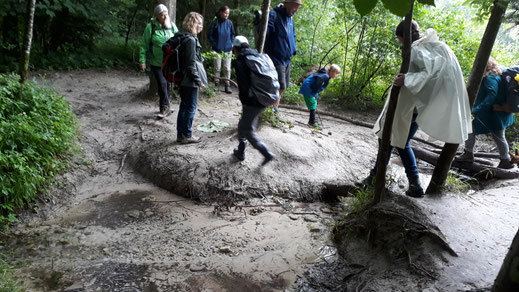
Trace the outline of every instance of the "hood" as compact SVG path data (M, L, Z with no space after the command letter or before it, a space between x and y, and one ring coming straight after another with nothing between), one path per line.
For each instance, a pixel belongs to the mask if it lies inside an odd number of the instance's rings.
M426 30L420 39L413 42L412 46L419 45L425 43L431 42L435 42L439 41L439 39L435 30L431 28L430 28Z

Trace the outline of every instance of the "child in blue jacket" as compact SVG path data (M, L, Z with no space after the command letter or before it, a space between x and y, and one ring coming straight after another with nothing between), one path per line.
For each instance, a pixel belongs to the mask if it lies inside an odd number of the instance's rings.
M306 78L300 88L299 93L303 95L306 104L310 112L310 116L308 124L310 126L318 128L319 126L315 120L315 115L317 104L318 94L326 88L329 83L329 80L335 78L340 72L340 68L337 64L332 64L327 71L324 67L320 69L315 73Z

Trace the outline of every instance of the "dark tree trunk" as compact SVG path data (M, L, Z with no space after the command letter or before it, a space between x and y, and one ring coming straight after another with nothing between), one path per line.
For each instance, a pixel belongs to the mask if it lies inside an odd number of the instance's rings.
M470 105L472 106L477 95L478 90L482 80L485 68L492 50L493 46L509 1L507 0L495 0L490 17L474 62L467 86ZM439 193L446 182L447 176L458 147L458 144L450 144L446 143L441 154L432 176L431 181L426 191L427 194L432 194Z
M27 2L26 19L26 23L24 37L24 42L22 54L19 74L21 78L20 83L24 83L27 78L29 67L30 54L32 39L35 8L35 4L36 0L30 0Z
M207 30L212 19L212 14L211 16L207 16L207 0L199 0L199 5L200 13L204 18L204 29L198 36L199 39L203 47L207 44Z
M379 149L376 163L377 167L375 182L375 191L373 203L378 203L384 198L385 178L387 167L387 161L389 153L390 140L393 121L400 91L400 87L393 86L391 91L390 98L385 118L382 138L379 144ZM410 64L411 42L411 24L413 12L414 1L410 11L405 17L404 36L404 45L402 53L402 64L399 72L404 74L408 72Z
M264 45L266 36L269 15L271 2L270 0L263 0L262 7L262 16L260 26L260 30L258 35L258 39L256 42L256 46L257 50L259 53L263 53L264 49Z
M241 23L240 19L238 18L232 18L234 19L233 23L236 35L241 35L240 31ZM233 9L238 10L240 9L241 5L241 0L234 0L234 5ZM232 15L232 12L231 13Z
M519 291L519 229L513 240L509 250L506 256L492 288L491 292L498 292Z

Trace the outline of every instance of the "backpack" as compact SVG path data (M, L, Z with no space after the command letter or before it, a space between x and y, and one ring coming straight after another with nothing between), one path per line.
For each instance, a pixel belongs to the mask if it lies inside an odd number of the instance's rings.
M506 104L509 111L515 113L519 112L519 65L514 67L510 67L503 71L502 76L503 81L506 94Z
M180 65L180 55L183 41L187 37L184 35L180 35L176 34L162 45L163 54L162 71L163 75L168 82L171 82L176 84L180 84L183 78L183 74Z
M272 61L268 55L264 54L259 54L255 55L245 55L245 64L251 71L253 76L251 76L251 85L249 89L249 96L254 97L261 104L267 107L271 106L278 100L280 85L278 81L278 74Z

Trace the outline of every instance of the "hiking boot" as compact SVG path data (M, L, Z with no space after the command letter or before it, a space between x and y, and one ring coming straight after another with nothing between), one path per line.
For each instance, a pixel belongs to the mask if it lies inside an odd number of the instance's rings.
M239 145L233 151L234 156L239 160L241 161L245 160L245 149L247 145L247 141L240 141Z
M161 106L160 109L160 111L158 115L156 116L160 119L162 119L168 116L171 112L170 107L168 106Z
M232 92L230 85L225 85L225 87L224 92L228 94L231 94Z
M407 191L406 190L406 195L412 197L416 198L420 198L424 196L424 191L420 183L419 176L415 176L415 177L408 178L409 182L409 187Z
M201 138L193 135L194 136L189 137L185 137L185 136L180 139L179 143L182 144L186 144L197 143L201 142ZM178 142L178 137L177 140Z
M456 160L460 161L461 162L474 162L474 156L473 152L464 151L464 153L463 153L457 157L456 156Z
M261 165L262 166L266 165L268 163L274 159L275 159L276 156L271 152L269 150L264 143L261 142L253 146L264 156L264 159Z
M503 159L501 159L499 164L498 164L497 168L505 169L509 169L514 168L514 163L511 162L511 160Z

